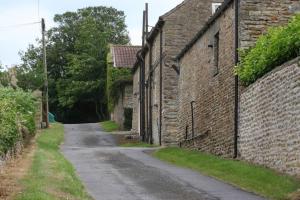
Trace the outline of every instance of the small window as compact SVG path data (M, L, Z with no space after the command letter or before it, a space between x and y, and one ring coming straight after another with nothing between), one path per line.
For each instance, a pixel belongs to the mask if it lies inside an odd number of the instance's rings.
M222 4L223 3L212 3L212 14L214 14L217 10Z
M215 33L213 44L213 75L216 76L219 72L219 31L216 35Z

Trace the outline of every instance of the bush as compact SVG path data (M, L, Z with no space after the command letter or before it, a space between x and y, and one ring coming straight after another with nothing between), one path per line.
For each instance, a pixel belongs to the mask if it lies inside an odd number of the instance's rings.
M35 109L36 107L35 100L32 95L21 90L20 89L16 90L9 88L0 87L0 155L7 152L8 150L14 146L16 142L22 139L22 135L21 130L23 128L27 129L29 133L33 135L35 131Z
M288 24L289 25L269 29L268 33L261 36L256 43L255 46L247 50L241 50L241 59L240 64L236 68L236 73L244 84L248 85L254 82L261 77L276 67L281 65L286 62L298 56L300 47L300 15L296 15Z

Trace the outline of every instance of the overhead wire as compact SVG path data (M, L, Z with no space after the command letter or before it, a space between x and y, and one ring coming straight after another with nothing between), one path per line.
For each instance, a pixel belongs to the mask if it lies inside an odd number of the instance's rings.
M0 31L4 31L12 28L17 28L27 26L38 24L42 23L40 22L42 21L36 21L38 22L33 22L18 24L9 25L5 26L0 26ZM37 0L37 14L39 20L40 17L40 0Z
M0 26L0 32L2 30L6 30L12 28L17 28L33 25L42 23L40 21L38 22L33 22L20 24L16 24L4 26Z

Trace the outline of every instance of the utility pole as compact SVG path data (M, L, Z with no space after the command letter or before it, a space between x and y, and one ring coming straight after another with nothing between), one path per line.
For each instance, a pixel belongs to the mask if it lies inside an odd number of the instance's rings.
M44 83L43 94L42 111L42 120L43 118L42 128L49 128L49 121L48 114L49 110L48 99L48 84L47 69L46 52L45 34L45 21L43 17L41 22L42 30L42 38L43 52L43 56L44 74Z

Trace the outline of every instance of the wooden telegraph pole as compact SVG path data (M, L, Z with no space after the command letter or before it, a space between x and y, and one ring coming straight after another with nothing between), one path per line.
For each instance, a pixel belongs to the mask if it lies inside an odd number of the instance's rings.
M49 110L48 99L48 86L47 69L46 52L45 35L45 21L43 17L41 22L42 30L42 38L43 52L43 56L44 74L44 83L43 94L42 111L42 120L43 118L42 128L48 128L49 126L49 121L48 114Z

